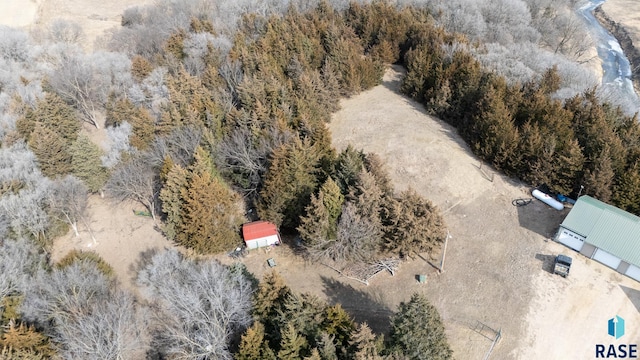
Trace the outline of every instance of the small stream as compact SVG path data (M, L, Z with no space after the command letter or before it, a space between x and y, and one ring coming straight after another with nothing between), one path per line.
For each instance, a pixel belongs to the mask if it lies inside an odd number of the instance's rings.
M593 14L593 10L606 0L590 0L578 9L578 13L584 17L588 25L589 30L593 37L596 43L598 55L602 62L603 75L602 82L602 87L609 92L612 92L610 96L623 97L622 103L630 104L637 109L640 105L640 100L634 89L631 79L631 67L629 62L616 38L603 27L598 21Z

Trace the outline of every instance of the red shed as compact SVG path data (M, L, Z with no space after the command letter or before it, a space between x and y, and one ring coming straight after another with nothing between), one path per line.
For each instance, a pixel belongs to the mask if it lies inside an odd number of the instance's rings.
M256 221L249 223L243 224L242 229L243 238L248 249L253 249L267 246L280 244L280 236L275 224L265 221Z

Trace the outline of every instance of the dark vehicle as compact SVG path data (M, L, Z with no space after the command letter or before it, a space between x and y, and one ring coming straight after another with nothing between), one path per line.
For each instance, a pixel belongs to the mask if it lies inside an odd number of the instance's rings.
M564 255L558 255L555 260L554 269L554 274L558 274L565 278L568 276L572 262L572 258Z

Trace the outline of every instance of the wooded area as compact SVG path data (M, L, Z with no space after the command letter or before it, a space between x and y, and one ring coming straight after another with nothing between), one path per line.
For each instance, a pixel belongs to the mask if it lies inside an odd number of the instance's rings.
M477 155L505 173L535 185L546 183L552 190L575 197L578 190L640 215L640 128L636 118L614 105L601 102L598 92L574 62L583 60L585 46L580 28L564 3L538 1L434 1L425 6L394 6L385 2L273 6L231 15L207 0L185 0L132 8L123 13L122 28L113 31L102 50L87 55L78 48L78 29L58 22L40 43L16 30L0 28L0 58L8 73L1 75L0 241L0 346L4 358L45 358L54 353L63 358L135 358L151 356L185 359L400 359L448 359L452 357L437 310L420 294L400 306L387 339L356 322L338 305L331 306L310 295L293 293L275 273L257 283L240 267L227 267L206 258L189 258L173 250L154 254L138 269L138 284L154 301L140 302L120 288L106 266L92 255L73 254L61 264L50 264L45 253L54 237L87 225L87 196L101 192L114 201L132 200L144 206L167 238L200 254L216 254L240 245L239 228L250 209L288 233L299 234L307 258L339 268L437 251L447 232L440 210L411 189L397 193L379 156L351 148L335 152L326 125L339 100L379 84L386 63L400 63L408 69L401 89L432 113L456 127ZM547 67L520 62L514 67L492 59L521 45L523 59L534 52ZM102 150L81 128L105 126L110 148Z

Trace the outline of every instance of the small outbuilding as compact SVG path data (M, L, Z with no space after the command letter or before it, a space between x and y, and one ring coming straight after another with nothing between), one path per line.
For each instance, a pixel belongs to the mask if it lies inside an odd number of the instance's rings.
M243 238L248 249L254 249L267 246L280 244L281 240L280 235L275 224L265 221L257 221L249 223L243 224L242 231Z
M577 251L586 256L612 268L640 282L640 218L623 210L607 204L589 196L585 195L579 198L561 225L556 235L555 240Z

